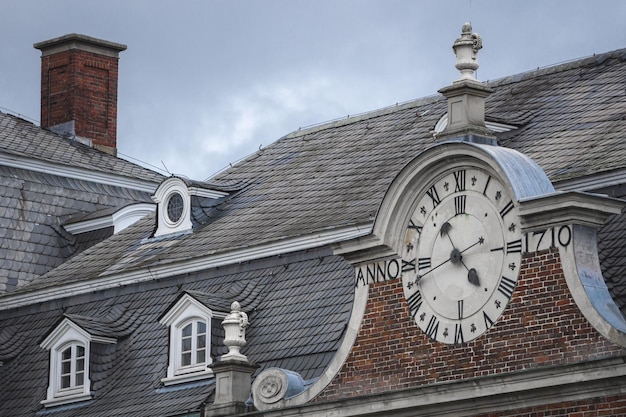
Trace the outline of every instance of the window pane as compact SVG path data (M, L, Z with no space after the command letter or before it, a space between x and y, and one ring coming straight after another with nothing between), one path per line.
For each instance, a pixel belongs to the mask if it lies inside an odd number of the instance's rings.
M69 388L70 386L70 376L68 375L64 376L62 376L61 381L61 388Z
M186 338L182 340L182 351L185 352L190 351L191 349L191 338Z
M63 351L62 354L62 359L65 360L69 360L71 357L71 347L69 347Z
M200 364L205 362L205 349L203 349L197 351L196 360L196 364Z
M199 335L197 338L197 348L200 349L205 348L206 346L206 336L204 333L203 335Z
M85 353L85 351L84 347L80 346L77 346L77 358L79 358L84 357Z
M82 372L76 374L76 386L82 386L84 383L84 373Z
M68 361L63 361L61 365L61 373L64 374L69 374L71 371L71 363Z
M181 366L187 366L191 364L191 353L185 353L181 355Z
M191 323L189 324L183 328L182 332L182 336L184 337L188 337L191 336L192 332L192 325Z
M84 359L80 359L76 361L76 371L79 372L84 370Z
M197 328L198 330L198 334L205 334L206 332L206 323L204 322L197 322L198 326Z

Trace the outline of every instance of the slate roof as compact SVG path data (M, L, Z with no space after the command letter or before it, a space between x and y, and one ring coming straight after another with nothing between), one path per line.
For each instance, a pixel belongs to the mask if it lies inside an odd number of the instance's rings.
M163 180L163 176L156 172L98 150L74 140L67 138L35 125L18 117L0 112L0 152L17 156L34 159L65 166L82 168L107 174L118 175L136 179L159 183Z
M111 235L113 229L107 229L77 236L72 235L63 229L62 222L73 216L79 216L105 209L117 209L135 202L151 202L149 193L44 173L5 166L0 166L0 258L2 263L0 269L0 293L25 284L62 263L71 256ZM21 157L76 168L82 168L107 174L154 182L155 186L164 178L159 174L43 129L14 116L0 113L0 154L10 157Z
M291 133L211 180L246 184L243 188L214 208L209 219L191 235L159 240L148 240L155 220L149 219L93 248L32 283L25 291L93 278L103 275L180 262L186 260L346 227L371 225L387 187L401 169L424 149L437 143L431 132L446 110L445 98L434 96L355 117ZM626 96L623 87L626 83L626 49L486 83L496 91L486 101L486 119L518 126L515 130L499 134L499 144L517 149L533 158L554 182L626 168L625 130Z
M252 325L247 332L248 347L242 352L262 366L280 366L299 372L306 379L319 377L335 351L347 325L353 297L353 271L347 263L324 249L204 272L181 280L144 283L139 288L130 286L67 298L61 301L36 305L0 312L0 361L5 362L0 368L0 415L30 416L43 409L39 402L45 398L48 381L48 352L38 345L65 316L94 335L117 338L117 344L92 344L91 377L94 400L73 405L59 406L40 413L62 417L77 416L167 416L200 409L203 402L212 397L214 379L166 387L159 380L166 376L168 356L168 328L159 324L159 319L180 296L186 292L205 301L221 297L222 305L238 300L248 313ZM215 319L212 327L213 357L226 353L220 321Z
M91 402L54 409L54 415L152 415L155 408L164 415L197 410L203 401L212 400L212 382L162 388L159 381L165 374L167 362L167 331L157 320L185 291L206 304L222 308L230 301L229 294L244 298L252 306L245 353L264 368L274 365L299 372L306 380L318 377L331 360L345 331L353 296L353 271L347 263L324 247L134 284L0 312L0 341L11 341L0 350L0 414L30 415L38 409L47 385L47 354L31 342L44 336L65 313L100 332L113 331L101 325L101 318L115 304L138 325L114 345L102 345L95 350L92 381L96 397ZM385 192L399 171L423 150L437 142L430 131L447 110L444 98L435 96L289 134L212 179L216 183L240 184L232 194L204 212L192 233L151 239L155 220L151 216L83 252L28 285L14 290L13 294L141 270L148 274L156 266L181 264L189 260L349 227L371 227ZM534 159L556 183L586 176L616 172L626 168L626 90L626 49L487 83L496 91L486 102L486 119L518 127L498 135L500 144L520 150ZM601 248L603 263L611 289L622 306L626 305L624 274L624 215L615 217L600 233L601 240L615 243ZM224 350L214 343L214 352Z

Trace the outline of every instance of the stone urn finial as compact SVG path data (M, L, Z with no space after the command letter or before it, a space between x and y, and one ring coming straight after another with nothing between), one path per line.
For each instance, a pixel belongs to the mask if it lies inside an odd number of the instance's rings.
M231 313L226 316L222 323L225 330L225 335L224 344L228 347L229 352L221 357L222 361L236 360L241 361L247 361L247 357L239 352L241 348L246 345L245 330L249 325L248 317L246 313L242 311L239 303L236 301L231 304Z
M460 38L456 39L452 47L457 59L455 67L461 72L461 78L458 80L475 80L474 73L478 68L479 66L477 58L478 51L482 48L482 39L478 33L472 33L472 27L470 23L465 23L462 28L462 33Z

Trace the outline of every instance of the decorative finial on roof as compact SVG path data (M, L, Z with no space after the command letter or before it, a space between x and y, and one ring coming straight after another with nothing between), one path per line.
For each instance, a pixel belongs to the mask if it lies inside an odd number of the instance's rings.
M229 352L221 357L222 361L236 360L237 361L247 361L247 357L239 352L241 348L246 345L245 330L249 325L248 317L246 313L242 311L240 304L235 300L231 305L231 313L226 316L222 323L225 330L225 335L224 344L229 348Z
M453 47L457 60L455 67L461 72L461 77L452 83L452 85L439 90L448 100L447 127L436 137L440 141L462 141L497 145L495 133L488 129L485 124L485 100L492 92L491 88L480 83L474 76L474 72L479 66L477 59L477 53L482 47L482 38L477 34L472 32L472 26L468 23L464 23L461 36L454 42Z
M457 62L455 66L461 73L461 77L460 80L475 80L474 73L478 68L479 66L477 59L478 52L482 47L482 39L480 35L476 33L472 33L472 27L470 23L465 23L462 27L462 33L460 38L456 39L452 47L457 58Z

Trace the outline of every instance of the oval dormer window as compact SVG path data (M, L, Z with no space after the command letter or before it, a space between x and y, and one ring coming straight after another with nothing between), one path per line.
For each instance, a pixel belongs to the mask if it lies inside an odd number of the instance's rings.
M180 193L174 191L168 200L167 205L167 216L170 222L177 223L181 219L184 209L184 200Z

